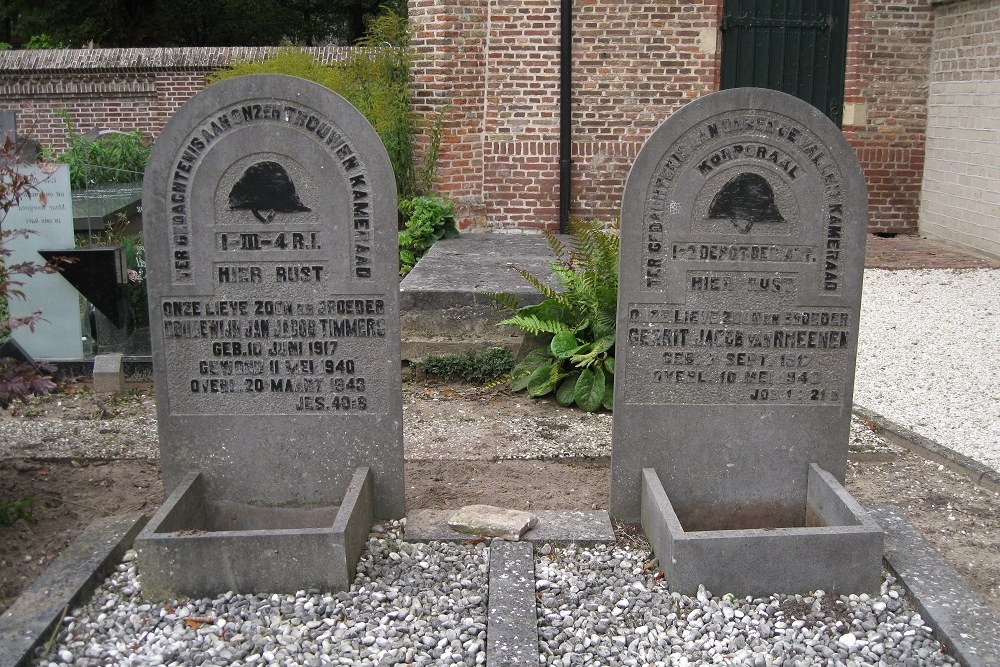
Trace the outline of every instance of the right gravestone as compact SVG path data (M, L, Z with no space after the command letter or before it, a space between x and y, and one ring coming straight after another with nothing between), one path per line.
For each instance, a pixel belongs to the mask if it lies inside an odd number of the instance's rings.
M843 488L851 415L867 219L867 194L859 162L839 129L815 108L782 92L734 88L693 101L662 124L646 142L628 177L623 201L612 468L611 515L625 522L641 520L671 587L692 592L700 583L717 593L744 595L816 590L871 591L879 588L883 534Z

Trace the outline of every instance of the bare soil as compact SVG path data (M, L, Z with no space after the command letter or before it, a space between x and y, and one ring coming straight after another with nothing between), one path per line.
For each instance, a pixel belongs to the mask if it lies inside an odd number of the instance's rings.
M38 501L33 522L22 519L9 526L0 526L0 612L28 585L95 518L140 510L151 515L163 501L158 462L144 459L90 460L8 458L0 461L0 501L28 497ZM988 604L1000 614L1000 493L977 485L966 476L893 443L876 452L852 453L846 487L865 505L898 504ZM407 511L424 508L456 508L466 504L483 503L523 509L607 509L610 461L607 457L534 460L508 460L493 458L480 460L410 460L406 461ZM470 442L454 444L457 452L475 451L483 434L467 426L476 421L514 419L529 411L546 410L546 403L530 405L530 399L495 391L484 397L461 388L430 389L408 386L407 401L432 401L438 427L428 437L440 438L441 428L447 428L449 439L470 438ZM35 406L21 406L0 413L0 419L85 419L108 413L107 403L95 398L79 398L61 407L50 400ZM115 410L147 417L155 413L151 399L116 403Z

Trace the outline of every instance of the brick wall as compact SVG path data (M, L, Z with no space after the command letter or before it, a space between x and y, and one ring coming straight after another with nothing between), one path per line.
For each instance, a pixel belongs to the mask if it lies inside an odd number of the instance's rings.
M437 188L459 200L462 226L514 231L554 228L558 223L559 55L559 0L409 0L414 34L414 107L427 124L440 117L444 124ZM717 28L724 0L574 0L573 174L571 207L573 215L610 221L617 214L625 178L637 151L655 127L687 101L718 89L720 61ZM857 150L869 184L873 231L916 232L923 160L932 17L928 0L899 0L892 4L855 0L851 4L845 100L845 133ZM264 48L0 51L0 108L18 109L20 128L57 150L63 146L64 124L57 112L65 108L80 132L95 126L157 134L172 113L204 85L207 74L236 60L260 60L275 50ZM325 63L344 56L345 49L312 49Z
M868 187L871 231L895 233L916 233L917 227L921 180L924 163L924 137L926 129L927 83L933 22L928 0L901 0L890 4L866 1L851 3L845 85L845 134L854 147L863 166Z
M206 78L210 73L236 61L260 61L277 50L273 48L249 47L223 48L119 49L18 51L0 51L0 108L17 110L19 131L58 151L65 148L65 123L59 114L63 110L69 114L76 131L84 132L95 127L126 131L139 130L151 137L156 137L169 118L183 103L206 85ZM342 57L347 50L339 48L311 49L322 61L329 62Z
M447 141L440 158L440 188L462 198L466 225L501 230L535 230L558 225L559 0L525 0L515 3L492 0L410 0L417 50L416 77L422 113L445 110ZM720 64L718 27L723 0L636 0L574 0L573 173L572 214L611 221L618 213L621 194L631 163L646 137L685 102L718 89ZM851 3L845 100L848 104L845 133L857 150L869 182L873 232L916 232L923 150L932 15L927 0L900 0L890 5L866 0Z
M1000 0L973 0L939 4L935 9L933 49L928 107L927 158L923 179L919 232L974 250L1000 257L1000 158L996 152L1000 141Z

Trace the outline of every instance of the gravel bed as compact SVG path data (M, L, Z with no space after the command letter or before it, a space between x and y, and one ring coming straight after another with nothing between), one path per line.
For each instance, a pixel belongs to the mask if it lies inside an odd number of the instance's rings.
M304 591L291 595L243 595L227 593L214 599L170 600L158 604L145 601L139 593L134 550L128 553L113 575L96 592L89 603L68 613L51 652L34 663L41 666L72 665L83 667L114 665L228 666L275 665L485 665L486 617L489 548L484 544L411 544L399 540L400 522L395 522L372 535L359 562L357 576L350 591L334 594Z
M860 328L855 402L932 440L1000 471L1000 279L1000 269L887 271L866 269Z
M159 455L157 421L155 417L143 416L133 416L112 419L80 420L65 421L24 419L0 421L0 458L23 457L27 458L112 459L137 458L158 459Z
M694 598L669 591L646 566L650 551L617 546L553 550L545 545L548 556L536 557L536 583L541 665L573 665L785 665L958 665L944 653L922 618L909 607L900 588L888 578L878 596L859 595L837 596L818 591L812 596L773 596L765 598L713 597L702 588Z

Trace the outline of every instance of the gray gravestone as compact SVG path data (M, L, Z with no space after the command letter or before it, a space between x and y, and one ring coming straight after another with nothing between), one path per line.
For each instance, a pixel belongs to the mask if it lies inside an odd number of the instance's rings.
M641 501L657 505L655 494L645 497L643 469L653 471L665 490L680 529L689 532L813 527L823 511L809 503L825 494L817 485L844 479L851 412L867 220L867 193L858 161L841 132L814 107L782 93L759 89L737 89L714 94L692 103L664 122L645 144L630 173L623 201L611 502L611 515L625 521L639 520Z
M390 163L378 136L361 114L339 96L316 84L286 76L256 76L222 82L197 95L172 118L157 141L146 172L143 196L152 339L164 484L168 493L182 483L206 505L203 530L310 528L327 521L350 494L365 485L355 478L359 469L369 467L374 515L393 518L403 515L402 418L399 355L396 190Z

